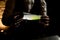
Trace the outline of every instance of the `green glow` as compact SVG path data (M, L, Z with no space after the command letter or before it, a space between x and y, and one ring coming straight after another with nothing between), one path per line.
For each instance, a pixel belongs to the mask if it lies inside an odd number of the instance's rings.
M35 16L31 16L32 21L33 20L36 20L41 19L41 16L33 15Z

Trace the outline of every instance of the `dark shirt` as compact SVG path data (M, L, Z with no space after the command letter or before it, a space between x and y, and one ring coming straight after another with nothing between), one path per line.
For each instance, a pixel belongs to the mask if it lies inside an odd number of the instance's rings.
M13 10L18 11L22 12L20 11L24 12L28 12L28 6L27 8L28 5L26 4L28 3L23 0L22 1L16 0L15 5L15 9ZM39 15L41 10L41 4L40 0L35 0L34 4L30 12L33 14L35 14Z

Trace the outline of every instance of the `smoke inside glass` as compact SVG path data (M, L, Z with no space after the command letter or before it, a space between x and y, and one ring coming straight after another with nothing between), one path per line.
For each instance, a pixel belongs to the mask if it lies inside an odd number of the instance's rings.
M24 15L23 19L30 20L36 20L41 19L41 15L31 14L30 12L33 6L34 6L34 2L36 1L32 0L26 0L27 3L28 1L28 14L27 12L23 12L24 14Z

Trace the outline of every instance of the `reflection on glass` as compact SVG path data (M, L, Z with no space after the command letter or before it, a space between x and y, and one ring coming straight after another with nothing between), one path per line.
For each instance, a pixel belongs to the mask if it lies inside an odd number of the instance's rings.
M5 2L4 1L0 1L0 28L0 32L3 32L6 28L7 30L7 26L6 26L2 24L2 20L1 19L2 19L2 15L4 11L5 7Z

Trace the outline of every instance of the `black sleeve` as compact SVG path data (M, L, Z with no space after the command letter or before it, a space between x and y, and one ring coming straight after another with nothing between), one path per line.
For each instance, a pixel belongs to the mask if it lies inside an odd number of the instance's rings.
M15 2L14 4L14 0L7 0L6 5L4 12L2 16L2 23L7 26L10 26L13 21L12 22L13 19L12 14Z
M7 18L3 17L2 20L3 25L9 26L13 25L14 21L13 17L11 16Z

